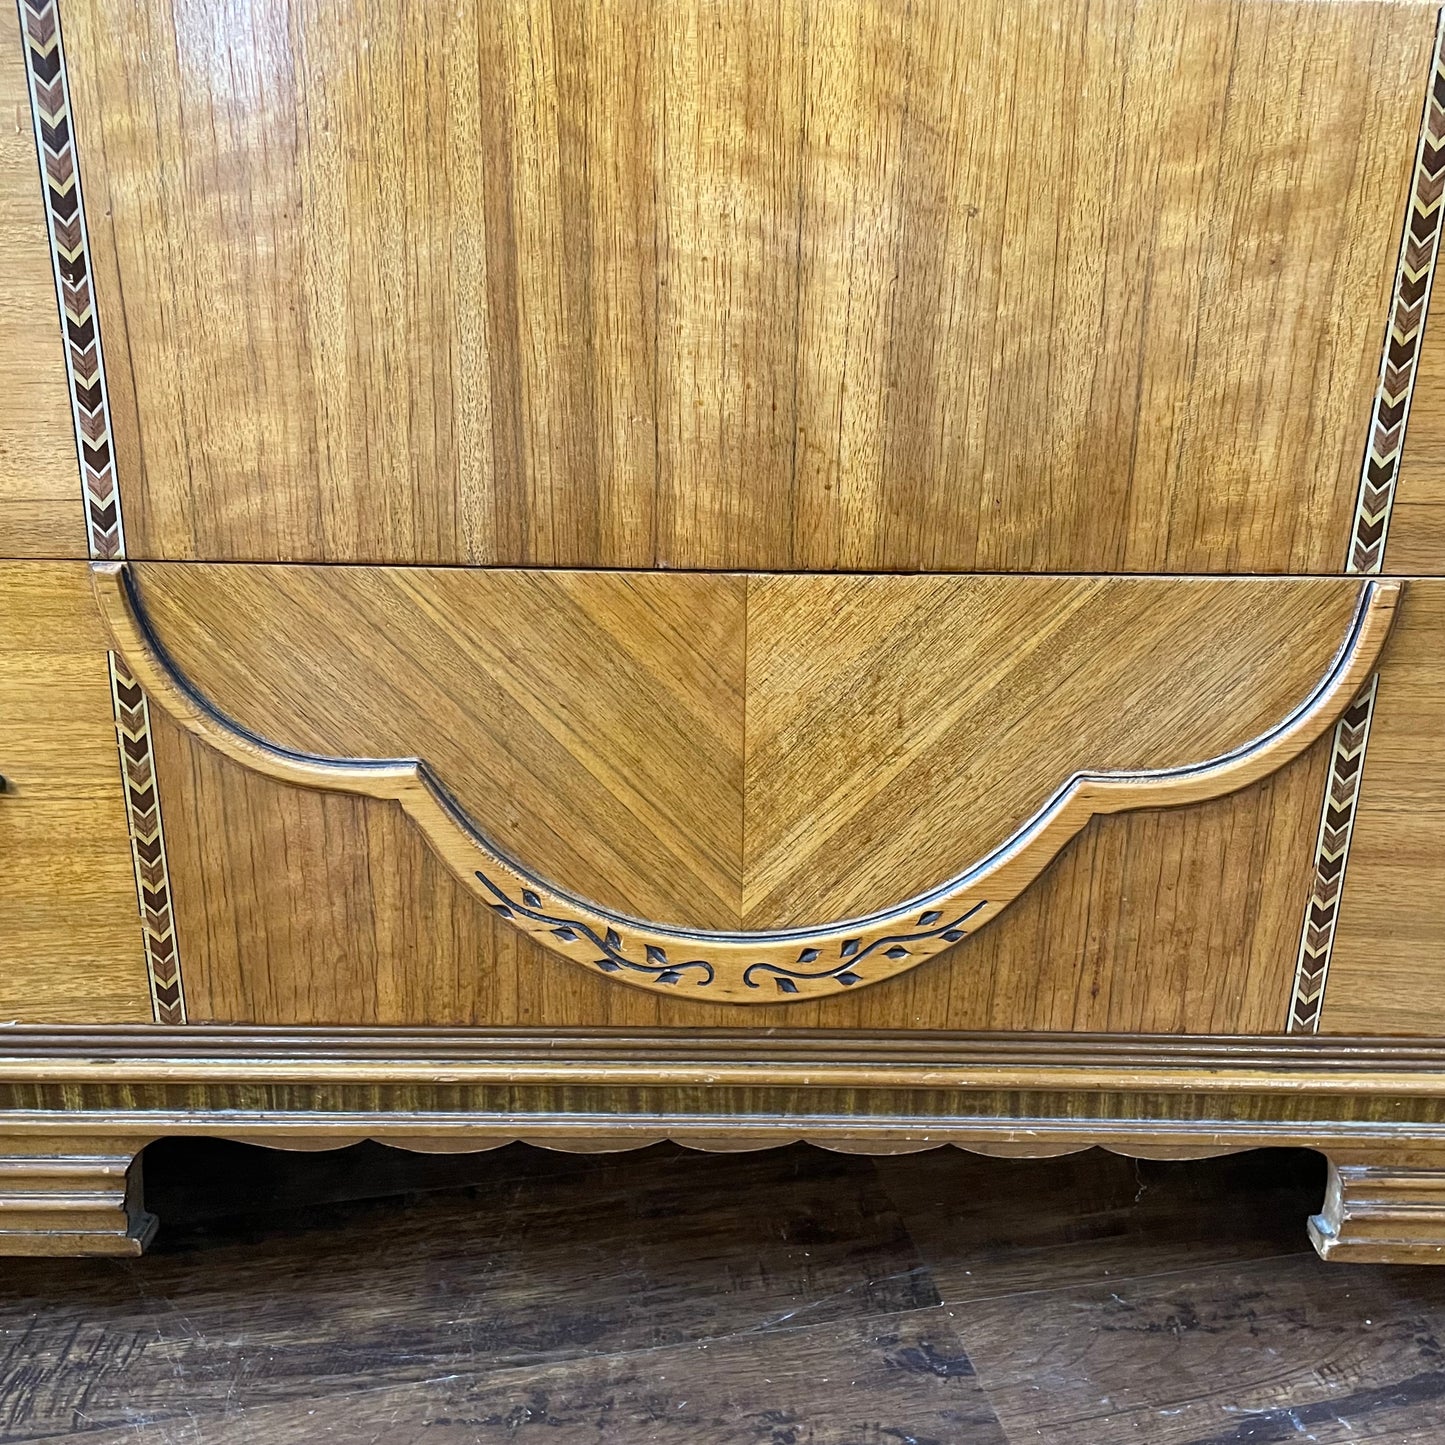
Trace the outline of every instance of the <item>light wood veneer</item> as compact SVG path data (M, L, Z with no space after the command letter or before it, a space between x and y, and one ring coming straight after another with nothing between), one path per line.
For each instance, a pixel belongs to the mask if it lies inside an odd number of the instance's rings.
M0 772L7 781L0 808L0 1021L138 1022L151 1016L111 704L103 626L92 601L85 568L79 563L0 562Z
M0 17L0 558L84 557L85 537L67 382L57 321L56 292L47 251L24 61L16 32L16 18L7 7Z
M1060 848L1094 817L1139 808L1197 803L1252 785L1299 755L1361 693L1377 664L1391 627L1402 583L1370 582L1359 589L1349 629L1327 670L1307 692L1277 709L1275 721L1245 739L1153 767L1114 768L1080 767L1039 755L1045 782L1036 799L1006 801L1008 829L961 854L953 841L953 868L925 890L899 898L896 870L857 867L862 887L849 894L844 909L784 930L705 931L691 917L676 921L615 910L577 893L566 878L549 877L527 856L518 857L469 818L443 768L423 757L377 757L373 748L352 749L352 756L337 757L290 742L281 745L240 723L178 667L154 628L129 569L115 564L93 568L97 600L125 669L160 707L213 748L247 768L288 784L394 801L454 873L500 917L549 948L633 985L740 1002L761 1002L771 988L786 996L829 992L872 983L908 968L982 927L1036 878ZM834 797L890 787L935 808L934 819L956 819L962 809L937 810L939 799L978 788L966 775L951 783L945 774L950 762L979 768L1004 767L1018 776L1023 764L1009 763L1004 746L993 746L979 720L1003 713L1005 739L1024 725L1037 746L1051 735L1040 720L1051 709L1063 709L1060 721L1071 734L1070 745L1091 741L1083 721L1102 701L1097 690L1086 699L1069 697L1069 688L1051 681L1045 656L1061 654L1066 678L1098 654L1098 641L1091 648L1084 615L1089 594L1081 582L1063 590L1062 599L1040 579L1018 578L1002 592L1023 590L1012 626L1027 612L1051 621L1016 640L1024 666L973 664L982 693L963 707L964 727L948 728L948 713L960 707L956 698L926 696L911 728L899 710L893 745L880 738L855 753L859 782L834 777ZM543 655L542 672L529 675L507 656L500 672L495 658L479 657L484 683L473 690L486 697L489 683L501 681L506 703L489 707L504 743L496 770L509 763L522 748L523 729L507 720L518 709L560 743L576 739L595 779L617 778L614 758L641 760L660 757L665 769L677 764L668 754L669 719L621 711L599 730L594 719L575 716L553 699L572 689L586 699L611 686L633 703L625 678L618 689L614 666L591 685L580 660L567 655L572 632L560 624L529 648L523 628L509 628L505 606L496 606L491 619L514 644L517 656ZM818 598L815 584L793 589L791 627L823 637L836 617L841 622L832 661L856 670L858 691L874 683L902 696L913 687L905 669L891 680L880 669L879 654L889 660L912 651L911 643L922 633L922 661L930 673L953 638L965 639L985 607L978 605L960 615L945 604L959 599L931 596L922 579L895 579L890 589L903 592L901 613L866 597L880 578L862 582L863 598L855 596L860 579L835 579ZM413 638L403 652L448 675L450 690L437 706L428 706L424 689L406 685L405 667L396 694L404 700L403 715L475 713L479 705L468 692L467 663L452 648ZM274 617L265 618L265 635L295 638L282 646L292 655L306 649L303 637L313 633L321 642L302 674L279 695L314 697L325 690L332 657L348 649L314 605L307 616L281 627ZM1205 709L1190 698L1171 709L1138 685L1138 664L1128 671L1132 692L1118 708L1140 730L1132 740L1124 729L1124 746L1138 746L1145 736L1171 735L1170 747L1188 735L1187 721ZM771 670L780 639L766 626L749 629L749 650L755 635L766 674L789 676L807 705L809 689L825 700L838 686L826 668L830 654L826 642L807 655L809 663L825 660L822 686L815 668L783 659L780 669ZM1227 675L1228 655L1211 632L1230 612L1216 599L1214 607L1186 620L1210 642L1208 668L1203 655L1190 659L1181 642L1172 648L1204 684L1203 695L1216 705L1227 691L1220 680ZM1172 583L1161 594L1130 586L1117 604L1121 616L1142 615L1161 633L1144 632L1155 652L1189 596L1190 588ZM571 600L593 599L589 620L610 615L625 631L607 642L622 641L629 625L649 637L656 632L660 614L607 607L619 579L588 573L577 584ZM755 749L747 718L760 713L764 729L773 721L768 686L755 690L746 676L738 707L745 754L761 751L764 776L778 768L765 749ZM362 666L362 682L331 688L331 696L366 699L376 680L397 669L384 665L380 670L353 641L350 649ZM503 603L509 592L532 602L531 574L487 574L489 601ZM629 799L659 792L645 778L625 779L626 791L611 798L614 810L623 812ZM1260 635L1259 608L1271 599L1246 594L1229 599L1249 618L1256 639ZM812 825L829 817L826 808L805 793L801 799L801 820ZM398 609L403 617L422 609L438 617L443 611L434 586L427 601L414 594L413 607ZM1285 592L1274 609L1289 623L1290 600L1307 610L1312 599L1304 592L1291 600ZM313 605L335 600L335 574L311 598ZM411 571L404 575L403 590L426 589L427 577ZM638 861L639 874L665 863L652 849ZM1012 691L1023 697L1023 717L1001 701ZM547 620L565 623L569 609L555 606L546 609ZM740 861L748 863L749 842L745 809ZM985 659L1002 651L996 639L985 634ZM1010 609L986 597L1007 628ZM895 633L911 622L908 648L895 641ZM528 805L525 794L513 801L534 813L546 811L542 803ZM941 620L926 621L932 603L943 601ZM523 780L535 789L548 787L547 778L535 775ZM235 656L225 637L206 641L219 641L219 656ZM468 634L460 623L446 631L446 641ZM579 633L585 649L598 645L588 628ZM289 592L295 571L284 569L281 593ZM641 593L662 588L663 579L649 578ZM257 677L241 690L252 694L265 687ZM1278 582L1272 588L1300 592L1301 584ZM1104 743L1095 737L1090 746L1118 746L1118 737ZM882 621L881 635L870 637L870 624ZM749 798L751 781L745 766L742 782ZM225 609L198 610L219 619ZM489 773L483 744L481 775ZM551 679L545 672L560 661L562 665ZM499 590L490 585L505 578L510 585ZM744 905L749 875L742 874ZM266 666L259 675L269 677L276 669ZM638 720L647 722L646 732L637 731ZM370 594L371 609L382 599ZM1180 683L1170 680L1176 699ZM937 760L930 744L944 752ZM430 730L433 740L447 735ZM1111 706L1105 694L1105 719Z
M1389 553L1391 565L1405 571L1445 573L1445 329L1436 317L1436 327L1427 329L1419 365L1420 369L1411 408L1410 425L1390 527Z
M1322 1028L1338 1033L1445 1034L1445 590L1425 586L1402 606L1402 623L1384 672L1364 777Z
M266 0L230 23L219 8L68 0L65 17L83 173L98 216L93 239L132 557L686 567L1178 572L1335 571L1345 556L1434 30L1434 11L1414 4L1012 0L753 4L738 0L467 4L411 17L322 0Z
M1445 353L1426 323L1445 207L1445 24L1429 4L1182 0L559 0L367 10L329 0L20 0L20 61L0 27L0 307L0 894L0 1253L138 1253L152 1233L134 1160L151 1139L180 1131L318 1149L367 1138L448 1151L523 1139L589 1151L669 1139L729 1150L810 1138L835 1149L904 1152L944 1142L1007 1156L1098 1146L1149 1157L1304 1143L1330 1155L1333 1185L1312 1237L1331 1259L1440 1259L1445 1215L1445 1026L1435 1002L1445 921L1441 469Z
M1304 705L1344 648L1362 592L1357 581L761 576L376 569L141 566L134 580L152 642L207 705L264 741L295 752L344 759L421 758L483 834L533 872L627 914L697 928L781 928L861 915L936 887L1001 846L1077 772L1144 772L1193 766L1246 746ZM118 619L117 646L133 651Z

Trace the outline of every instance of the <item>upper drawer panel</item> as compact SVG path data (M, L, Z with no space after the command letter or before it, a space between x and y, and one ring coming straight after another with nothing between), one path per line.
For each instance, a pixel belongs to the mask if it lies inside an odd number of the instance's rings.
M129 553L141 557L803 569L1338 572L1345 564L1429 70L1436 17L1427 6L1203 0L777 0L469 0L410 8L324 0L62 1L105 342Z

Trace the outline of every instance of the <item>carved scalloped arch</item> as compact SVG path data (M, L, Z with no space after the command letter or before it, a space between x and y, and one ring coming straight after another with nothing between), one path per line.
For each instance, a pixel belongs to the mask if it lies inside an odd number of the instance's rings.
M1095 816L1206 801L1254 784L1297 757L1337 719L1374 672L1405 586L1401 581L1365 582L1348 635L1329 668L1303 702L1261 737L1238 749L1191 765L1155 771L1074 773L1007 841L939 886L873 913L813 927L747 932L719 932L659 925L599 907L537 876L496 847L455 804L424 761L416 759L350 760L297 754L255 737L218 712L173 667L149 627L125 564L93 564L95 594L117 652L150 697L185 729L243 767L294 786L395 801L460 880L506 921L557 954L629 984L677 996L741 1003L768 1003L835 993L898 975L975 932L1023 892L1066 844Z

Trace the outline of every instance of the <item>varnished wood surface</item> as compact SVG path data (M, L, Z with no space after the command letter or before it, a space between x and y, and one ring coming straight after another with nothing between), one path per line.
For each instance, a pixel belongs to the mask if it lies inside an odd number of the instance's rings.
M60 1141L33 1138L27 1141L8 1139L0 1146L0 1257L140 1255L155 1233L156 1218L142 1210L140 1170L135 1149L109 1147L102 1141L75 1139Z
M127 1022L151 1019L106 662L106 645L82 564L0 563L0 771L10 784L0 801L0 1020Z
M744 1007L666 999L623 987L549 953L496 917L461 886L392 805L286 787L238 767L158 717L155 734L190 1018L197 1021L283 1023L722 1025L811 1025L841 1027L1072 1028L1156 1031L1273 1032L1283 1026L1329 740L1253 789L1197 807L1096 820L1012 908L977 936L904 975L855 994L798 1004ZM1247 907L1221 906L1232 896L1250 900Z
M0 558L85 556L86 547L77 458L41 194L35 142L16 13L7 5L0 14Z
M159 763L177 893L177 924L200 1019L265 1022L707 1026L737 1021L734 1009L660 1004L555 962L483 913L386 805L306 794L247 776L158 724ZM1245 794L1178 812L1097 821L1001 920L944 957L867 995L770 1009L755 1021L831 1027L1075 1028L1153 1031L1272 1032L1282 1026L1308 874L1325 758L1321 748ZM145 1017L133 891L114 776L113 732L105 710L103 644L79 598L83 568L52 566L14 590L15 603L41 612L21 659L27 679L53 648L71 671L95 669L88 707L52 685L16 694L61 710L36 715L23 744L49 752L55 789L92 770L110 824L56 827L53 820L77 801L53 802L25 846L8 849L6 928L31 931L13 950L14 1017L85 1019ZM1413 980L1431 978L1434 890L1414 886L1412 868L1428 881L1434 853L1395 850L1393 821L1370 822L1368 785L1353 877L1364 880L1346 907L1326 1028L1337 1032L1438 1032L1429 1001ZM1385 760L1398 743L1406 838L1428 837L1429 739L1439 730L1426 714L1439 611L1434 585L1418 581L1382 674ZM1364 899L1376 899L1375 939L1352 965ZM23 790L0 800L9 827L36 805ZM1405 870L1393 884L1372 883L1380 867ZM1415 954L1397 945L1418 927Z
M1338 571L1345 552L1430 54L1435 15L1426 5L1297 3L950 3L751 6L743 0L476 6L410 19L312 0L270 0L241 19L220 7L67 0L64 13L132 556L852 569Z
M0 1256L138 1253L157 1226L130 1162L159 1137L211 1137L311 1152L373 1140L428 1153L483 1151L521 1141L568 1153L608 1153L666 1141L724 1154L810 1141L848 1154L923 1154L947 1143L1001 1157L1046 1157L1098 1146L1136 1158L1197 1158L1254 1147L1311 1146L1329 1155L1334 1184L1310 1230L1320 1253L1357 1261L1440 1262L1445 1135L1439 1040L1410 1046L1358 1040L1190 1039L874 1033L856 1039L779 1030L651 1033L197 1029L193 1027L98 1030L18 1025L6 1033L0 1058Z
M604 978L576 977L477 908L387 806L307 794L251 776L164 726L158 740L180 914L199 1019L269 1023L726 1024L741 1020L734 1010L631 998ZM1090 827L1004 917L956 949L867 995L775 1009L755 1020L834 1027L1050 1028L1272 1032L1283 1028L1311 872L1328 744L1269 781L1233 798L1180 812L1101 820ZM1420 751L1439 730L1427 715L1440 627L1438 584L1419 580L1381 673L1381 717L1404 749L1398 775L1406 819L1419 798L1425 811L1397 848L1392 822L1369 822L1369 768L1358 848L1364 863L1346 903L1326 1030L1436 1033L1441 1027L1412 980L1433 977L1434 855L1427 847L1413 864L1410 839L1430 838L1429 773ZM1377 939L1352 963L1355 923L1367 906L1377 909ZM1417 927L1418 953L1402 953L1391 941ZM1381 868L1402 870L1391 883L1376 883Z
M491 842L534 872L615 909L647 918L721 929L739 926L745 788L746 580L732 575L180 566L145 570L139 588L158 641L203 699L248 731L284 748L341 759L420 758ZM470 848L459 871L468 879L489 860ZM1321 593L1320 628L1329 627L1332 599Z
M1197 1158L1261 1146L1318 1148L1330 1159L1332 1187L1310 1229L1320 1253L1357 1261L1440 1262L1445 1193L1445 1040L1407 1044L1354 1040L1019 1035L874 1032L855 1037L795 1031L435 1031L13 1026L0 1045L0 1256L138 1253L157 1227L131 1162L159 1137L209 1137L306 1151L335 1149L370 1140L428 1153L485 1151L521 1141L568 1153L603 1153L671 1142L710 1152L745 1152L802 1142L868 1155L918 1155L948 1144L1001 1157L1046 1157L1099 1146L1136 1158Z
M189 1143L159 1146L146 1158L149 1193L170 1223L145 1261L7 1262L0 1293L0 1439L19 1442L332 1441L506 1442L529 1436L558 1445L722 1445L793 1440L828 1445L901 1439L980 1445L1029 1439L1045 1445L1229 1445L1313 1435L1316 1441L1433 1445L1445 1423L1436 1356L1445 1327L1445 1272L1324 1266L1302 1247L1298 1219L1318 1204L1324 1171L1311 1155L1267 1154L1185 1164L1140 1163L1096 1155L1029 1163L939 1153L877 1163L802 1149L759 1155L700 1158L665 1148L615 1159L560 1159L519 1149L467 1160L410 1158L374 1148L308 1158Z
M1445 306L1437 301L1432 307L1423 342L1385 556L1388 570L1437 574L1445 571Z
M837 1089L1068 1090L1150 1094L1193 1088L1216 1105L1222 1096L1276 1095L1270 1107L1251 1111L1283 1127L1304 1110L1287 1097L1313 1095L1335 1107L1338 1094L1387 1102L1405 1096L1436 1100L1445 1095L1445 1045L1439 1040L1232 1036L1186 1037L1123 1034L885 1031L851 1034L794 1029L546 1030L363 1028L17 1025L0 1038L0 1080L9 1085L164 1085L178 1089L275 1084L312 1087L392 1085L399 1094L409 1088L494 1085L563 1086L584 1076L592 1087L672 1088L700 1098L708 1086L731 1087L756 1082L782 1090ZM197 1095L195 1127L224 1132L227 1120L205 1118L204 1095ZM147 1119L116 1125L126 1138L142 1138ZM392 1138L409 1123L404 1112L382 1119ZM434 1124L418 1092L411 1115ZM791 1126L787 1110L771 1121L781 1131ZM1148 1148L1148 1141L1118 1139L1115 1146ZM494 1120L477 1146L496 1142ZM518 1115L509 1123L521 1129L531 1122ZM968 1122L960 1116L947 1125L956 1131ZM307 1113L299 1127L323 1122ZM290 1126L286 1144L301 1136Z
M1423 1033L1445 1026L1445 838L1445 586L1423 584L1406 603L1380 680L1321 1026L1338 1033Z
M1318 1147L1340 1168L1390 1178L1394 1190L1429 1199L1445 1169L1445 1103L1439 1086L1441 1043L1403 1047L1345 1041L1223 1039L871 1034L862 1040L789 1032L646 1035L572 1031L548 1048L546 1035L455 1034L135 1028L108 1032L17 1026L4 1039L0 1081L0 1254L136 1253L155 1227L128 1163L159 1137L209 1137L311 1152L372 1140L427 1153L476 1152L522 1141L569 1154L633 1150L664 1141L724 1154L810 1141L848 1154L901 1155L952 1145L1003 1157L1046 1157L1098 1146L1137 1158L1195 1158L1256 1147ZM1436 1209L1418 1227L1366 1196L1349 1211L1357 1234L1387 1224L1393 1259L1441 1260Z
M970 852L1000 845L1071 775L1189 768L1193 777L1140 783L1132 800L1124 777L1115 777L1087 807L1098 812L1200 801L1232 789L1227 769L1211 777L1203 763L1271 734L1288 712L1280 699L1301 696L1302 674L1340 618L1346 599L1298 583L1099 579L949 578L924 591L927 579L765 576L748 583L748 787L744 824L744 921L749 925L802 922L809 914L851 912L864 897L927 876L966 835ZM1371 652L1383 620L1361 615L1360 665ZM1352 694L1365 678L1357 664L1340 690ZM1370 611L1389 605L1384 595L1355 604Z
M978 898L920 903L950 913L985 899L1000 907L1093 812L1205 799L1245 783L1198 767L1271 733L1318 691L1339 657L1338 699L1275 757L1263 742L1254 776L1280 765L1326 726L1367 676L1383 638L1390 598L1364 598L1356 582L904 577L781 577L318 568L148 566L138 569L138 605L115 574L96 577L116 645L166 708L243 765L307 786L314 774L231 739L175 690L174 675L242 729L282 748L339 759L420 758L490 843L565 897L543 911L569 917L591 902L652 922L714 928L816 926L875 913L964 875L1025 827L1074 775L1198 768L1177 785L1140 778L1137 798L1117 778L1056 823L1059 837L1012 885L1001 876L982 881ZM479 857L428 797L402 804L465 882L511 864ZM1362 608L1360 641L1346 643L1355 611Z
M1384 1264L1428 1262L1431 1256L1445 1261L1445 1169L1400 1169L1374 1164L1331 1161L1324 1208L1310 1220L1310 1235L1323 1259Z

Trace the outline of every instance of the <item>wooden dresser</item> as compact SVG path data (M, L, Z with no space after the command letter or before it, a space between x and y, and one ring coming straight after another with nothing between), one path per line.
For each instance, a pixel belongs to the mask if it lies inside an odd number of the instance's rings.
M423 0L402 7L317 0L22 0L0 30L0 1253L139 1252L153 1232L135 1160L156 1137L203 1133L309 1150L373 1138L419 1150L482 1150L513 1139L584 1151L673 1139L711 1150L810 1140L834 1149L1047 1155L1096 1146L1153 1158L1305 1144L1330 1157L1331 1186L1310 1235L1327 1258L1445 1258L1445 330L1425 325L1445 203L1445 60L1433 7L1310 0Z

